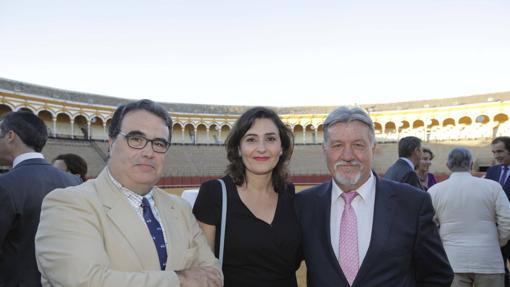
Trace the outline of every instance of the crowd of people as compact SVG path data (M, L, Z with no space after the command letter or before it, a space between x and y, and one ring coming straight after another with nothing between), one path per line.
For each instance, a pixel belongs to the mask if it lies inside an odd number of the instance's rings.
M86 180L86 162L77 155L67 154L56 157L51 165L40 153L47 139L45 124L35 115L21 111L8 113L0 122L0 161L13 169L0 177L0 286L138 286L227 287L252 286L297 287L296 271L304 260L307 267L307 287L462 286L508 286L508 272L505 267L509 255L510 223L510 137L498 137L490 144L497 164L488 170L485 179L471 176L472 155L466 148L455 148L448 155L447 166L452 172L449 178L439 183L429 169L435 154L416 136L403 137L398 144L398 159L381 177L372 170L375 155L376 137L372 119L362 108L340 107L331 112L324 121L323 154L331 179L298 193L288 178L288 166L293 150L293 134L273 110L261 107L250 108L237 120L225 143L229 163L224 178L203 182L192 208L184 199L165 192L156 186L164 170L166 154L170 148L172 120L163 106L149 100L142 100L118 106L108 129L109 158L106 166L96 178Z

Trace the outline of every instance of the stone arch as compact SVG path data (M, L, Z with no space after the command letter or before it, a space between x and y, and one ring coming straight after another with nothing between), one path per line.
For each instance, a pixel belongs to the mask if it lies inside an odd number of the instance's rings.
M507 122L509 119L508 115L501 113L496 115L495 114L493 121L495 122L499 122L500 124L504 122Z
M484 114L480 115L475 118L475 122L478 123L485 124L489 123L490 119L487 115L482 115Z
M195 135L194 126L190 123L188 123L184 125L184 138L183 143L186 143L191 144L195 143Z
M104 120L100 117L96 115L91 118L90 123L90 138L95 139L103 140L107 139L107 135L104 123Z
M296 124L298 125L295 125L293 131L296 145L297 143L302 144L303 142L304 128L300 124Z
M37 115L45 124L47 128L48 134L49 135L54 135L53 116L51 112L46 110L40 110Z
M231 126L227 124L223 124L225 125L222 125L220 130L221 132L221 142L224 143L229 134L231 130Z
M61 112L63 113L58 113L56 116L56 126L55 130L57 138L58 137L71 137L71 117L69 114L65 113Z
M427 128L431 129L435 127L439 127L439 121L436 119L432 119L431 118L430 123L427 127Z
M324 139L324 128L323 124L320 124L317 128L317 143L323 143Z
M382 125L378 122L374 122L374 129L376 134L381 134L383 130L382 129Z
M317 140L315 136L315 129L313 125L311 124L309 124L305 126L305 130L304 132L305 136L303 139L303 143L316 143Z
M470 125L472 124L472 119L469 117L467 116L463 116L465 117L461 117L458 121L459 124Z
M4 104L0 104L0 117L12 111L12 108L9 106Z
M172 125L172 142L175 143L183 143L183 128L182 124L177 122Z
M445 127L451 125L451 126L455 126L455 120L452 118L448 118L444 120L443 121L442 126Z
M396 126L395 123L390 121L385 124L384 131L386 134L391 133L395 133L397 129L396 130Z
M88 127L88 122L85 116L80 114L74 117L73 131L73 135L75 138L79 138L88 139L89 134Z
M20 107L16 110L18 111L29 112L33 114L35 114L35 111L29 107L25 107L27 106L23 107Z
M219 133L220 126L216 123L214 123L209 126L209 143L217 144L221 144L222 141L221 141Z
M196 130L196 142L194 143L208 143L208 130L205 124L203 123L201 123L197 125Z
M412 126L414 129L421 128L425 126L424 122L421 120L415 120L412 125Z
M404 120L402 121L401 122L401 126L399 126L399 131L406 129L408 129L410 127L410 123L408 121Z

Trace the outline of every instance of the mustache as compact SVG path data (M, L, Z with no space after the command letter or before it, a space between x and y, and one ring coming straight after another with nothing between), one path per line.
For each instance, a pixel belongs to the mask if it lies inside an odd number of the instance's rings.
M353 166L357 167L361 166L361 162L360 162L357 160L347 161L341 160L336 162L334 167L336 168L340 166Z

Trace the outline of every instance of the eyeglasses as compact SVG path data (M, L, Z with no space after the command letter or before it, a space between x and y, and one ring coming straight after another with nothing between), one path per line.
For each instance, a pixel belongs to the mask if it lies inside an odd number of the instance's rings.
M151 144L152 150L157 153L165 153L169 148L171 144L165 140L163 139L148 139L145 137L141 135L135 134L126 134L122 132L119 132L120 135L124 136L126 140L129 147L136 149L144 149L149 141Z

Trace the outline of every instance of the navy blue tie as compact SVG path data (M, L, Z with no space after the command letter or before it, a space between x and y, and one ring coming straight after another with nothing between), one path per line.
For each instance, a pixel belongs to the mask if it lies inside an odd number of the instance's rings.
M165 270L167 258L167 252L164 238L163 231L160 224L155 217L152 211L149 203L147 198L143 197L141 206L143 209L143 216L146 223L153 239L155 244L159 259L161 268L161 270Z

